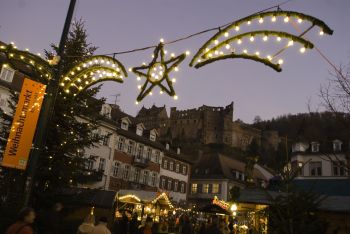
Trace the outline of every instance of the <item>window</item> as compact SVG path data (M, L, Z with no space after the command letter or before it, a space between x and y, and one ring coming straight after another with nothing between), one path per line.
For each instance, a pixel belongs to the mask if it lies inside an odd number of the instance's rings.
M178 174L179 171L180 165L179 163L176 163L175 170Z
M181 183L180 190L181 193L185 193L185 183Z
M193 183L191 187L191 193L193 194L197 193L198 187L199 186L195 183Z
M156 141L156 135L153 130L152 132L151 130L150 137L151 142L152 141Z
M152 159L151 158L152 152L152 148L148 147L146 155L148 160Z
M140 169L136 168L135 167L135 171L133 181L138 182L139 182L140 173Z
M119 137L118 144L117 145L117 149L121 151L123 151L124 147L125 138L121 137Z
M129 142L127 152L128 154L132 154L134 150L134 142L130 141Z
M319 152L319 144L316 142L312 142L311 145L311 151L314 152Z
M0 93L0 107L7 107L7 102L8 98L7 95L3 94Z
M108 105L106 104L102 106L101 114L108 118L111 118L111 107Z
M202 193L207 193L205 194L209 193L209 184L203 184L202 189Z
M168 161L165 159L164 158L163 164L163 168L166 169L168 168Z
M341 150L342 142L338 140L334 140L333 143L333 151L336 152L340 152Z
M104 135L102 139L102 145L108 146L109 140L109 133L108 135Z
M137 152L137 158L141 159L143 157L143 153L144 147L143 145L139 145Z
M149 175L148 171L145 170L143 173L143 179L142 177L143 181L143 184L147 184L148 180L148 175Z
M125 165L123 174L123 178L124 180L128 180L129 176L130 166L129 165Z
M212 184L212 193L215 194L219 193L219 184Z
M322 174L322 162L310 162L309 166L310 170L310 176L321 176Z
M119 162L115 162L114 165L113 172L113 176L118 177L119 167L120 169L120 163Z
M178 181L174 181L174 187L173 191L176 192L178 191L178 184L179 182Z
M173 171L174 167L173 169L174 163L173 161L170 161L169 166L169 170Z
M167 190L171 190L172 188L172 180L170 179L168 179L167 188Z
M104 158L100 158L98 169L100 171L104 171L105 170L105 166L106 160Z
M86 162L86 169L88 170L92 170L94 165L94 160L92 159L88 159Z
M332 162L333 170L333 176L345 176L345 163L343 162Z
M156 184L156 178L157 176L155 172L153 172L151 178L151 182L152 186L155 186Z
M8 82L12 82L14 76L15 70L14 70L7 65L4 64L2 67L0 75L0 79L5 81Z
M129 124L127 120L122 120L121 127L123 130L128 130L128 128Z
M185 176L187 173L187 166L184 165L182 168L182 172Z
M136 133L137 135L142 136L143 134L143 128L141 126L137 126Z
M164 188L165 188L165 178L161 178L161 186L159 187Z
M156 152L155 150L155 162L158 163L159 161L160 153L161 152L157 150Z

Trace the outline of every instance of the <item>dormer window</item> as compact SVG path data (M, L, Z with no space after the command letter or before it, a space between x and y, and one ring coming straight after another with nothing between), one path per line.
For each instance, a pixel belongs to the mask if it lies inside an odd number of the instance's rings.
M106 117L109 118L111 118L111 108L108 104L104 104L103 106L102 104L101 114Z
M312 142L311 145L311 151L314 152L319 152L319 145L321 145L317 142Z
M124 117L126 118L122 118L121 123L121 129L126 130L128 130L129 126L130 122L131 123L129 119L130 118Z
M340 140L334 140L333 143L333 151L336 152L340 152L341 151L342 143Z
M0 79L7 82L11 83L13 79L15 72L15 70L14 70L6 64L3 64L0 75Z
M140 136L144 135L143 134L143 131L145 128L143 124L141 123L137 125L136 130L136 134Z
M157 135L157 131L154 129L150 131L150 140L152 141L156 141Z

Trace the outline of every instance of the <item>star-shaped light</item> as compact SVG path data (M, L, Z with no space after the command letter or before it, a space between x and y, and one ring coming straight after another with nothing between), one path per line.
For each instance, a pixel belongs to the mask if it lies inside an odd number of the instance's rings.
M145 77L146 79L144 84L139 86L140 92L137 98L137 102L142 101L148 94L152 95L152 90L155 86L159 86L161 90L161 93L165 92L172 96L176 99L177 97L174 90L173 85L175 79L169 79L169 73L174 70L177 71L178 69L178 65L185 59L186 55L185 53L179 55L175 57L173 54L171 59L165 61L165 56L166 52L164 50L164 45L161 41L155 49L153 55L153 59L148 65L144 65L137 67L132 68L133 72L140 77ZM146 69L146 73L141 71ZM157 58L160 57L160 60Z

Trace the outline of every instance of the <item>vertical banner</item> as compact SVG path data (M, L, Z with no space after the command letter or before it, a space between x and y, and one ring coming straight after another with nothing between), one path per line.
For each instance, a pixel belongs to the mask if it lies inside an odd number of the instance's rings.
M3 158L2 166L7 167L20 169L25 170L28 161L29 155L32 145L33 138L35 133L36 127L42 104L46 87L46 86L42 84L26 78L25 77L17 105L10 132Z

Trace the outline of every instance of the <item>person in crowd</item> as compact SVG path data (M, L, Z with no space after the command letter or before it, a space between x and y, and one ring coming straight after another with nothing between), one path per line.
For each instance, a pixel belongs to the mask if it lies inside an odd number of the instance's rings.
M63 233L63 217L62 212L63 208L63 204L59 202L56 202L52 207L51 209L41 214L39 226L41 227L40 233L45 234L59 234Z
M95 218L94 216L89 214L89 215L85 217L84 221L78 228L77 234L91 234L95 224Z
M137 234L139 233L138 229L139 225L138 219L136 218L138 218L138 214L136 213L135 212L132 216L132 218L129 224L129 234Z
M156 234L152 232L153 222L152 218L148 216L145 221L144 227L143 225L140 229L140 233L143 234Z
M212 216L211 218L211 222L208 226L206 232L208 234L222 234L222 233L219 228L218 217L216 216Z
M32 226L36 217L34 209L27 207L25 208L24 208L19 212L17 221L9 227L5 233L6 234L33 234L34 232Z
M180 230L181 230L179 234L191 234L192 232L192 226L190 222L189 217L187 215L183 215L181 226Z
M219 226L220 230L222 234L229 234L229 232L228 225L227 225L225 220L224 219L220 219Z
M92 232L91 230L91 234L111 234L111 233L107 226L108 221L107 217L103 216L101 217L100 217L97 225L93 227Z

